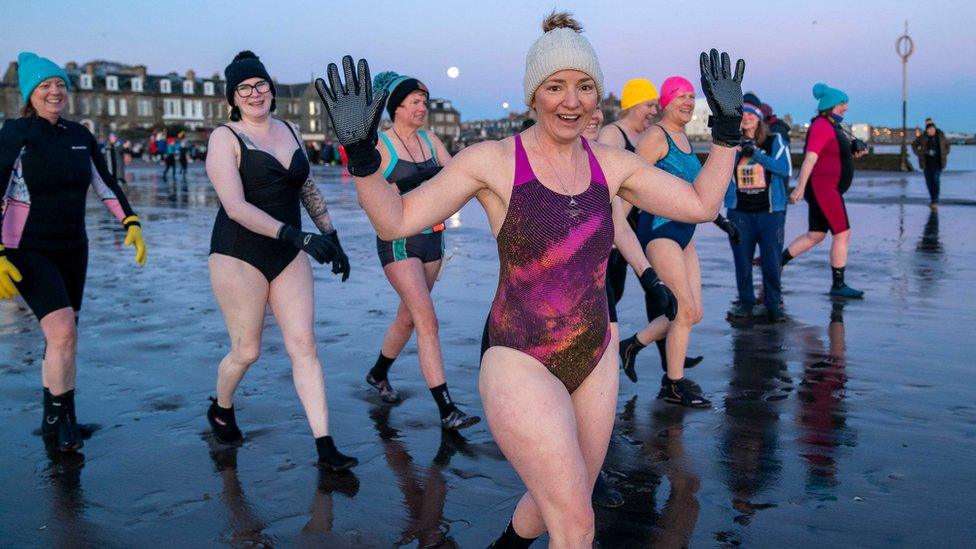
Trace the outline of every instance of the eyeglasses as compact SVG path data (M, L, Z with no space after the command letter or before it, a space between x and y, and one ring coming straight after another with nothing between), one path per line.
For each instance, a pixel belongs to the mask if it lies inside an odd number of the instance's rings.
M235 88L237 94L242 97L250 97L256 89L259 94L263 94L269 92L271 88L271 83L265 80L262 80L253 85L242 83Z

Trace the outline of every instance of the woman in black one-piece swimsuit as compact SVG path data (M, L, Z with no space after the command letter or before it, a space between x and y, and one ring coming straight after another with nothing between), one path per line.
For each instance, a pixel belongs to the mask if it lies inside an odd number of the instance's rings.
M313 181L298 129L271 116L274 106L275 86L263 65L252 52L241 52L225 70L232 122L215 130L210 137L206 167L221 204L213 229L209 263L213 292L226 320L232 348L219 364L216 396L206 414L218 443L237 445L244 439L236 424L232 402L235 391L249 366L258 359L266 306L270 305L283 334L284 344L293 364L293 380L316 442L320 466L337 471L356 466L357 459L339 453L328 433L328 419L324 381L313 334L314 307L313 284L309 254L320 263L331 262L335 273L348 277L350 265L341 247L324 200ZM304 206L321 234L301 232L300 202Z

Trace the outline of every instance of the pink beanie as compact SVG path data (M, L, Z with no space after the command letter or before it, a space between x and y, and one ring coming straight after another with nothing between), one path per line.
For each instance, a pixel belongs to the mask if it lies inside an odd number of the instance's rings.
M663 110L674 98L683 93L689 92L694 93L695 89L691 82L680 76L670 76L661 84L659 103Z

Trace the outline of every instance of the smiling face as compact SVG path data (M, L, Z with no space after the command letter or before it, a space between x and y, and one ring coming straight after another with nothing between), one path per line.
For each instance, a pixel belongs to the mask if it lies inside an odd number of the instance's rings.
M578 138L590 122L599 101L599 97L595 81L584 72L573 70L563 70L550 75L534 93L531 108L536 111L538 124L542 130L558 141L572 141Z
M759 118L754 114L748 111L743 113L742 119L740 125L740 127L744 134L750 137L754 135L759 123Z
M29 98L29 102L39 116L53 121L56 120L67 105L67 87L64 81L59 77L52 77L41 82L32 92Z
M652 124L659 111L659 101L655 99L642 102L630 108L627 115L640 124L639 131L643 131Z
M397 108L395 112L395 121L412 127L419 128L425 126L428 110L427 106L428 100L428 96L426 92L421 90L415 90L406 97Z
M254 119L259 119L267 117L271 110L271 104L274 97L271 92L267 81L259 77L253 77L242 81L236 90L234 96L235 104L240 110L243 117ZM250 92L251 95L243 96L242 93L246 95ZM254 85L254 89L249 88Z
M604 121L604 115L601 109L597 108L594 112L584 130L583 135L587 140L595 141L597 138Z
M666 117L672 122L680 126L684 126L690 122L694 113L695 101L695 93L692 91L687 91L675 96L667 106L664 111Z

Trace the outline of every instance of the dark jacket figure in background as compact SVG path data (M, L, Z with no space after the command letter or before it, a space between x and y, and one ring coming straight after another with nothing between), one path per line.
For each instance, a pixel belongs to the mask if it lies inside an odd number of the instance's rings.
M938 129L931 119L927 119L925 131L915 139L912 145L913 150L918 157L920 166L924 171L926 184L930 197L930 207L934 210L938 208L938 202L940 191L940 176L947 163L947 158L950 148L950 144L942 130Z

